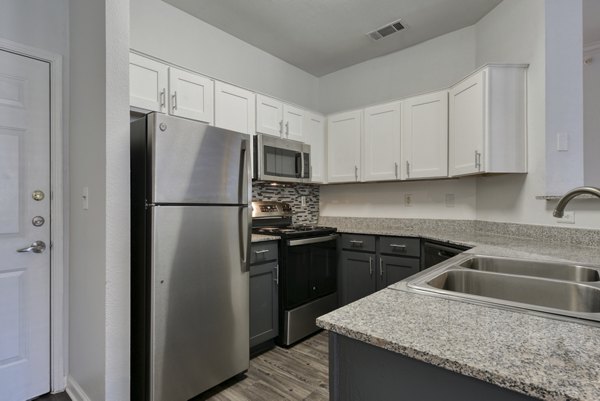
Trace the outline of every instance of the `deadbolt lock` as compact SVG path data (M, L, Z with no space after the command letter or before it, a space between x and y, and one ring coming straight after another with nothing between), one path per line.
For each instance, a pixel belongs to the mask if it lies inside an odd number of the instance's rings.
M39 190L34 190L32 194L32 198L36 201L40 201L44 199L45 195L43 191Z
M32 218L32 222L33 226L38 227L42 226L45 222L45 219L41 216L36 216Z

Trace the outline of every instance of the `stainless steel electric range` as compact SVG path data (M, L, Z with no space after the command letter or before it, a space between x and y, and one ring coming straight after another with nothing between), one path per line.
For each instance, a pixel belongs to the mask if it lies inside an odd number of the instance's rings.
M335 228L310 225L292 225L292 210L289 204L281 202L260 201L253 203L253 233L280 236L279 255L279 336L276 342L280 345L288 346L319 330L315 324L316 318L338 308L337 287L337 256L336 245L338 236Z

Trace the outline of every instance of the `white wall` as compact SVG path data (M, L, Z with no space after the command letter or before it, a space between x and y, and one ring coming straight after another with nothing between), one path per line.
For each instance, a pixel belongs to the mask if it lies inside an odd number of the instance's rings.
M70 298L69 363L70 381L75 381L92 401L105 400L105 338L106 226L105 222L106 212L106 154L104 150L106 145L105 36L104 1L70 1L71 106L70 115L70 186L71 190L70 231L70 281L69 290ZM89 210L82 210L81 195L83 187L89 187Z
M329 216L376 217L399 218L428 218L451 219L474 219L476 215L476 194L474 177L454 180L391 183L370 183L329 185L321 186L320 195L320 215ZM455 199L453 208L446 206L446 194L453 194ZM405 206L405 197L409 193L412 198L412 206Z
M318 79L303 71L174 7L160 0L131 0L131 48L218 79L244 87L248 89L283 99L313 110L319 110L318 97Z
M70 170L71 197L70 280L70 320L69 391L80 390L92 401L129 400L129 149L128 42L128 0L78 0L70 2L71 105ZM82 210L81 195L83 187L89 187L89 210Z
M586 185L596 186L600 186L600 159L599 155L600 149L600 57L600 42L593 51L585 52L584 58L590 60L588 64L584 64L583 68L584 110L584 139L585 147L584 151L585 171L584 181Z
M397 52L361 63L321 77L319 85L321 112L329 113L363 107L369 105L410 96L424 92L445 88L463 78L475 68L475 31L473 27L467 27Z

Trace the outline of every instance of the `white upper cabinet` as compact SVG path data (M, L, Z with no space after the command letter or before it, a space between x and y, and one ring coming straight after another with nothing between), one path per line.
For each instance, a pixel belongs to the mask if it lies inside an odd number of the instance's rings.
M257 94L256 97L256 132L275 136L282 137L284 130L283 123L284 125L283 116L283 103L278 100L263 95Z
M400 178L400 160L401 156L400 152L401 140L401 102L393 102L391 103L369 107L364 110L363 161L363 181L374 181L395 180Z
M327 174L329 183L350 182L357 182L360 180L361 164L361 152L362 110L332 115L328 117L327 142Z
M215 126L226 129L252 135L254 134L255 124L255 95L254 93L241 88L218 81L215 81Z
M131 106L153 111L162 112L167 112L168 66L159 62L141 56L134 53L130 53L129 69L130 75L130 104Z
M285 138L303 142L305 142L303 127L304 123L304 119L306 112L299 108L285 104L283 104L284 135Z
M526 118L526 66L512 65L490 65L478 71L451 88L449 99L449 124L449 176L457 176L482 173L527 173Z
M214 81L208 78L172 67L169 67L169 98L170 114L177 116L199 121L205 122L211 125L214 123Z
M276 99L261 95L256 95L256 132L304 142L304 120L306 111L302 109L286 104Z
M402 150L401 173L401 179L438 178L448 176L448 91L442 91L406 99L402 103L402 137L401 146Z
M306 113L305 120L305 140L311 147L311 181L317 183L326 183L326 148L327 150L325 127L325 119L322 115L311 113Z

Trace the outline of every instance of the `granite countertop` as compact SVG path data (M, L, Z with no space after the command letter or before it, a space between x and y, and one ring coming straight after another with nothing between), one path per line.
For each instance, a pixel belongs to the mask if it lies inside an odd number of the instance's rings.
M270 235L256 234L252 234L251 242L254 243L269 241L276 241L280 239L282 239L278 236Z
M564 321L497 308L401 291L396 284L374 294L318 318L317 325L327 330L343 335L512 390L545 400L600 400L600 327ZM488 255L571 261L582 263L600 264L600 247L569 245L552 242L552 231L540 226L540 235L522 238L484 233L469 227L441 227L381 228L338 224L338 232L418 237L471 246L471 250L466 252Z

